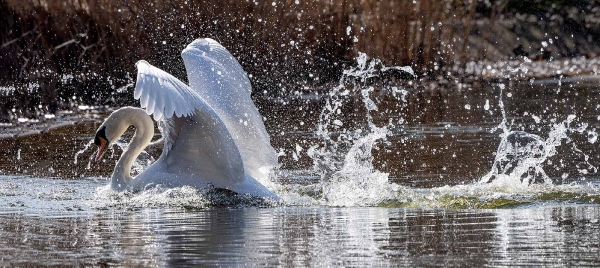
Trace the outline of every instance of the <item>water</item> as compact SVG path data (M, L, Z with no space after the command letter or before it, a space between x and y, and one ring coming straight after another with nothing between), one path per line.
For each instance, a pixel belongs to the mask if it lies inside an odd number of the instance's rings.
M488 84L415 85L410 82L384 79L386 72L405 72L409 70L389 68L361 56L356 67L347 70L338 83L283 99L256 98L282 164L273 175L273 182L284 202L278 203L247 196L235 196L216 189L158 188L142 193L114 193L107 188L107 179L122 148L115 147L100 164L90 164L88 160L93 150L85 150L101 121L88 121L31 135L0 140L0 172L7 174L0 177L0 265L96 265L113 264L129 266L202 265L227 266L253 265L436 266L511 266L516 264L538 266L598 266L599 262L600 179L598 175L597 132L600 127L599 87L582 79L571 82L499 80ZM137 173L160 154L160 145L150 149L136 165Z
M60 211L45 208L41 210L21 209L5 210L0 215L0 263L16 265L71 265L180 266L266 266L400 266L511 266L515 264L538 266L598 266L600 240L600 206L551 204L517 209L486 210L441 210L371 207L340 208L330 207L266 207L186 209L178 207L158 207L127 209L106 208L93 210ZM92 189L103 183L92 180L84 180L74 185L78 188ZM85 198L77 203L95 206L94 198ZM75 190L74 197L87 191ZM42 181L36 183L56 183L51 180ZM49 198L51 204L62 202Z

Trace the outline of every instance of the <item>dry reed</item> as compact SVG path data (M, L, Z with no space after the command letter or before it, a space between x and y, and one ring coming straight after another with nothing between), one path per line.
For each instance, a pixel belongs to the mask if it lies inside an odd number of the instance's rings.
M381 59L388 65L410 65L421 72L433 72L457 60L463 60L477 0L376 1L372 0L288 0L284 1L230 0L33 0L7 0L0 3L1 24L7 26L0 30L0 83L21 85L17 91L26 92L25 87L32 84L45 94L37 101L53 110L58 104L75 95L87 101L104 100L113 95L106 87L125 84L120 80L110 80L101 84L96 77L122 78L135 75L134 63L140 59L146 59L181 78L186 77L178 54L186 44L199 37L210 37L219 41L237 57L258 88L271 92L286 91L298 84L327 82L337 78L343 67L359 52ZM57 91L57 84L64 84L65 74L73 74L79 85Z

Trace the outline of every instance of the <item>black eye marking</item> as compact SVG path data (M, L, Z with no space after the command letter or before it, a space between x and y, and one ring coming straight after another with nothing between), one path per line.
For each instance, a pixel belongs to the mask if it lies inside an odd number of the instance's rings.
M100 138L102 138L107 141L109 140L106 137L105 132L106 126L102 126L97 132L94 139L94 144L98 146L102 145L101 144Z

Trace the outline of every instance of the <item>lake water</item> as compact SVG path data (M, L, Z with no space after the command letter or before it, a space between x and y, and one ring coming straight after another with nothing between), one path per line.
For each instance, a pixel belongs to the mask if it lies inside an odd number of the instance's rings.
M484 210L442 210L371 207L341 208L320 206L302 207L262 207L193 209L156 207L152 208L118 209L112 208L89 210L84 207L94 202L94 191L88 191L104 182L89 180L72 184L47 180L33 182L40 183L59 184L64 187L85 188L89 190L72 190L79 201L55 200L56 196L38 197L49 201L38 211L16 208L0 213L0 260L3 265L23 265L100 266L104 265L147 266L364 266L372 267L381 266L510 266L519 265L560 267L569 266L597 266L599 262L600 232L599 228L600 206L552 204L510 209ZM68 203L77 203L79 207L69 207Z
M277 99L255 96L276 150L282 152L280 169L274 172L271 186L284 200L280 203L244 196L235 196L212 189L198 190L189 188L165 189L158 188L142 193L114 193L104 187L121 150L107 154L103 163L87 166L91 148L74 157L88 143L101 121L89 120L37 134L0 140L0 211L0 265L19 266L39 265L202 266L475 266L600 266L600 179L598 175L597 132L600 128L600 89L593 77L585 80L559 81L501 81L483 84L421 87L395 87L362 79L340 82L318 95L290 94L289 98ZM150 148L141 165L160 154L160 148Z

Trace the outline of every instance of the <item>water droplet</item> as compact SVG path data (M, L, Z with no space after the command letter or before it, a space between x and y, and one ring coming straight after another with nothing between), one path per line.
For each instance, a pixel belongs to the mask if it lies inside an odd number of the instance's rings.
M594 131L588 131L588 141L593 144L597 141L598 137L598 134Z

